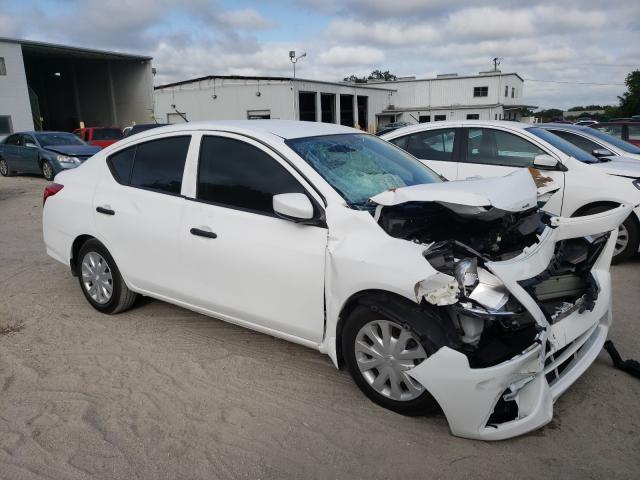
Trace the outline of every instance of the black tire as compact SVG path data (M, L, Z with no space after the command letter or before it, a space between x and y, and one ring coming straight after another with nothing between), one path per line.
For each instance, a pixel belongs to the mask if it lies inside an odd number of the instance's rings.
M633 213L622 223L621 227L627 232L628 238L627 244L624 249L613 256L612 260L612 264L618 264L624 262L637 253L640 246L640 226ZM590 215L604 212L611 209L611 207L601 206L588 209L580 213L580 216Z
M55 176L55 172L52 166L47 160L43 160L41 164L41 170L43 175L45 179L52 182Z
M13 172L4 158L0 158L0 175L5 176L3 177L8 177L13 175Z
M106 314L116 314L124 311L130 308L134 303L138 295L129 289L123 279L115 262L106 247L96 239L90 239L81 246L77 258L77 269L80 288L88 301L97 310ZM112 285L112 292L110 298L104 303L96 301L89 293L83 279L83 261L89 253L96 253L105 260L111 275Z
M404 401L392 399L379 393L374 389L364 377L357 363L355 347L357 336L361 328L373 321L384 320L410 331L417 338L421 337L406 323L401 324L379 312L374 312L369 308L360 306L355 308L346 321L342 335L342 350L344 359L354 381L366 396L375 403L383 407L403 415L415 416L433 413L439 410L439 405L429 392L425 389L420 396L414 399ZM420 342L425 351L429 355L429 346Z

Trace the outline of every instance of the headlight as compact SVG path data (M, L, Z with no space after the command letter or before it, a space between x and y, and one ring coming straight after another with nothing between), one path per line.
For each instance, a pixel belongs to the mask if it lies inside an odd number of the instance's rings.
M637 179L632 182L634 186L640 190L640 179Z
M71 157L64 155L60 154L56 156L56 160L60 163L66 164L69 165L73 165L75 166L80 164L81 163L79 159L75 157Z
M454 276L458 282L460 288L466 296L466 289L473 289L478 283L478 273L477 258L471 258L467 257L459 261L454 268Z

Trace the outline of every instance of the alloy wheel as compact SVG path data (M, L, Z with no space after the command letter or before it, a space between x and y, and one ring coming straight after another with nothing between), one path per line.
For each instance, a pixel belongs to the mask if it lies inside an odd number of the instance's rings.
M358 367L363 377L376 392L388 398L399 401L412 401L424 393L424 387L408 375L407 371L414 368L427 358L426 352L416 337L408 330L398 324L385 320L374 320L365 324L359 331L355 340L355 356Z
M82 260L81 272L83 285L88 295L98 304L107 304L113 295L113 281L112 272L106 260L98 253L93 251L87 253Z
M45 161L42 165L42 169L43 175L47 180L52 180L54 176L53 170L49 163Z
M615 246L614 252L614 256L619 254L624 251L627 247L629 242L629 232L624 223L619 226L618 235Z
M7 176L8 174L8 166L5 160L4 159L0 159L0 174L4 176Z

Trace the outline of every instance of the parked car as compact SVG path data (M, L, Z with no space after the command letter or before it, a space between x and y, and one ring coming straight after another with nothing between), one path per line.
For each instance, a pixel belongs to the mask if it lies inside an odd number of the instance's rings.
M76 129L73 133L83 140L87 143L102 148L104 148L114 143L123 138L123 134L122 130L116 127L89 127L85 128Z
M626 121L604 122L590 127L602 132L638 146L640 146L640 122L630 120Z
M175 125L139 134L106 148L75 171L62 172L44 192L43 235L48 254L71 268L87 301L101 313L119 313L132 306L138 294L150 296L328 353L336 366L347 365L356 384L372 401L397 412L416 415L442 407L454 435L491 440L509 438L537 428L551 420L553 402L589 367L603 346L611 320L609 266L619 223L630 214L629 205L577 219L552 217L537 210L536 186L525 170L503 178L447 182L402 150L374 136L334 124L264 120Z
M546 211L566 217L573 217L594 213L623 204L630 204L636 207L633 213L621 224L614 255L614 262L620 262L637 253L640 242L640 165L635 162L603 162L543 128L514 122L474 121L460 121L435 124L422 124L397 130L381 137L403 148L449 180L483 177L502 176L519 169L534 169L533 173L545 192L541 200ZM553 184L558 188L553 192L548 191Z
M598 123L598 121L589 119L585 119L587 120L579 120L575 122L574 121L574 125L583 126L587 127Z
M622 157L640 160L640 147L610 135L598 129L590 128L584 126L557 124L549 123L551 124L536 124L537 127L543 128L566 140L582 150L599 158L607 158Z
M130 127L125 128L124 133L124 137L128 137L135 134L156 128L168 125L169 124L152 123L154 124L137 124Z
M388 133L396 129L407 126L412 125L408 122L394 122L385 125L381 127L377 130L376 135L379 136L385 133Z
M0 142L0 174L7 176L20 172L25 173L42 173L47 180L53 180L54 176L63 170L75 168L88 158L97 152L100 148L88 145L73 134L66 132L40 132L21 132L12 134Z

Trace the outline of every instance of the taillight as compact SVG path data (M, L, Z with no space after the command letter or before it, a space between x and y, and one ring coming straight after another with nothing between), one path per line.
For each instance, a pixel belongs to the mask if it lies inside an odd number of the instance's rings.
M43 208L46 201L46 200L50 197L54 195L63 189L63 184L53 183L45 187L43 194Z

